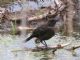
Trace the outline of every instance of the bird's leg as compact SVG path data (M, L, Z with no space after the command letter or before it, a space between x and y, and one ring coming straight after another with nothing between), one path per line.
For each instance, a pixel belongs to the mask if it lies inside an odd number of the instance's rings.
M48 48L48 47L45 41L41 41L42 44L45 45L46 48Z
M44 41L46 48L48 48L47 43Z

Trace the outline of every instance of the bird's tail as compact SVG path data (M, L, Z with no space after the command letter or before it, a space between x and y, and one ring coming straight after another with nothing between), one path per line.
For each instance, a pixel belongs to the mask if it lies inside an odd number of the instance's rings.
M33 36L31 36L29 37L24 41L26 42L33 38Z

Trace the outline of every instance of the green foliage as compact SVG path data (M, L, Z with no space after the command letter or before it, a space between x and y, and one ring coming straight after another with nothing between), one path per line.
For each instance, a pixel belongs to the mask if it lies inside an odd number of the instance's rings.
M13 24L13 22L11 22L12 27L11 34L14 35L15 35L16 31L16 20Z

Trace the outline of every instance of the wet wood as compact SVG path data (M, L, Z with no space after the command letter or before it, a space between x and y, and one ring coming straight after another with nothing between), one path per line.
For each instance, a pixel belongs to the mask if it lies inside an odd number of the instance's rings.
M45 10L42 9L41 11L43 12L41 14L40 10L35 12L35 11L31 11L25 12L24 10L24 13L26 13L26 18L23 13L22 15L20 12L10 13L7 15L5 16L8 17L9 20L17 20L25 18L29 21L40 20L44 18L46 18L46 16L53 16L54 15L56 11L52 10L50 11L46 9L47 10L43 9ZM51 14L47 14L50 12L51 12ZM34 12L33 14L30 12Z
M18 27L17 28L17 29L22 30L34 30L36 28L24 27L20 26Z
M57 49L61 49L65 47L66 45L65 46L59 45L56 46L50 46L47 48L46 48L43 46L36 48L36 47L32 49L32 48L19 49L15 50L17 49L10 51L12 52L16 52L25 51L29 51L36 52L48 50L53 50L52 53L54 54L56 50L57 52ZM80 48L80 46L74 46L70 48L65 49L67 48L64 49L71 51L73 52L71 53L75 53L74 50L78 48Z
M35 28L24 27L18 26L20 27L14 28L16 29L15 34L16 34L20 33L21 35L21 31L25 30L27 33L29 31L30 32L34 30ZM12 28L8 28L4 29L0 29L0 33L8 33L13 34L10 32L13 32Z
M31 51L36 52L44 50L54 50L54 52L58 49L64 48L64 47L69 45L69 43L70 45L72 41L69 42L64 44L59 45L61 44L55 45L57 46L52 45L48 45L48 48L45 48L45 46L40 46L32 48L29 48L27 47L23 49L18 49L12 50L12 52L16 52L23 51Z

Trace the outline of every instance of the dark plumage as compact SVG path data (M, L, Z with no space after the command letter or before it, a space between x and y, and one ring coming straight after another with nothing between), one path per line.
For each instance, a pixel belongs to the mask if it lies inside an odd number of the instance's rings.
M52 20L48 21L48 23L40 26L41 27L37 27L32 33L31 36L26 39L25 42L26 42L35 37L39 40L37 41L39 41L47 47L47 45L45 41L46 40L47 40L54 36L55 34L55 33L52 27L54 27L55 23L56 25L57 20Z

